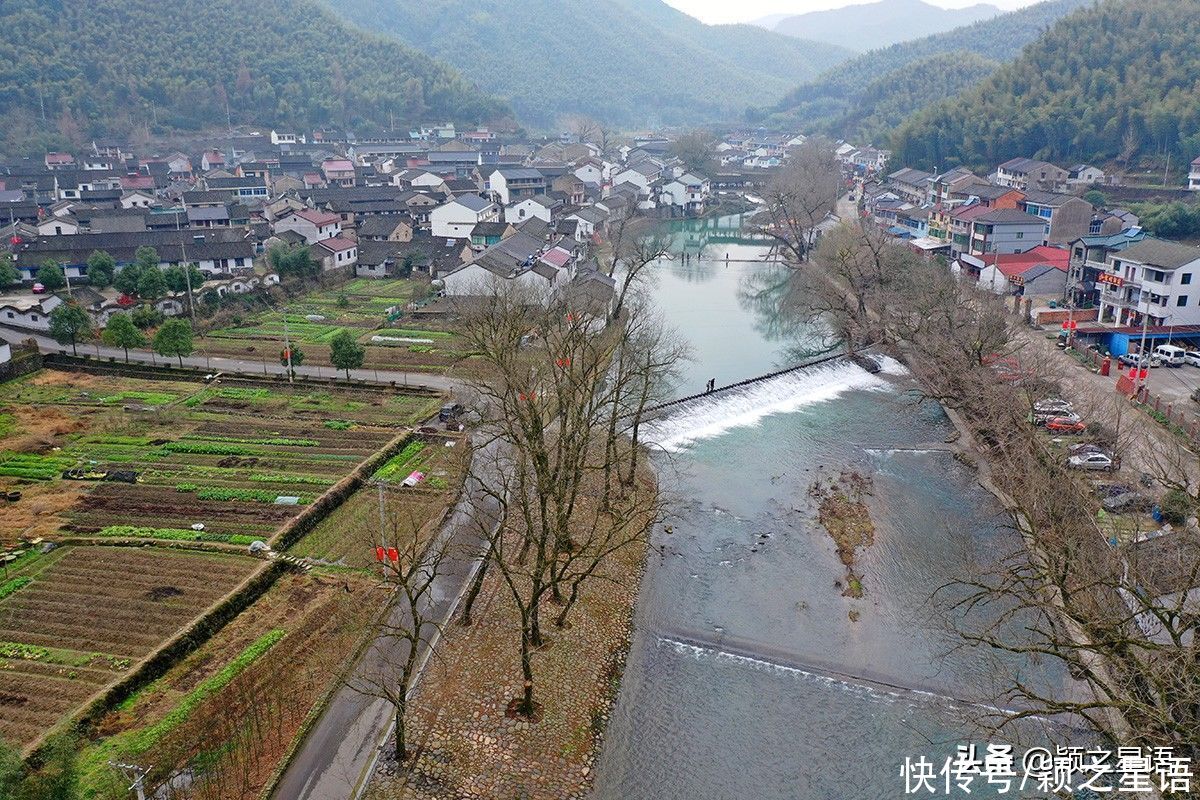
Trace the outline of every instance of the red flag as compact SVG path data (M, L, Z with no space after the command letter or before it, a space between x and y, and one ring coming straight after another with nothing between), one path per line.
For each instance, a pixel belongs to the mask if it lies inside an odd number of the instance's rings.
M1067 330L1069 329L1069 325L1068 321L1064 320L1062 323L1062 328L1063 330Z
M388 548L387 554L389 559L393 562L398 562L399 558L397 548L391 547L393 548Z
M1072 330L1076 330L1078 326L1078 321L1074 320L1070 320L1070 329Z
M1148 369L1143 367L1140 371L1139 376L1140 380L1145 381L1148 376Z
M385 558L385 548L381 546L375 547L377 561L383 562Z

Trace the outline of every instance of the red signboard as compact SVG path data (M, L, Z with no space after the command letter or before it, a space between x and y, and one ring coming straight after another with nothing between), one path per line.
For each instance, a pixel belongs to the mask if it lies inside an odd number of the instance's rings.
M1099 273L1097 277L1097 282L1111 285L1117 287L1123 286L1124 280L1121 276L1108 273Z

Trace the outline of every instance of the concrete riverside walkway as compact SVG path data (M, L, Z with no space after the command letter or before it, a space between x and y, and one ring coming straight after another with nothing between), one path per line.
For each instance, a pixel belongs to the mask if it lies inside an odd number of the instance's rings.
M346 684L338 688L282 775L271 796L277 800L348 800L358 797L364 789L379 754L394 726L394 709L387 700L362 694ZM443 525L433 546L447 546L447 555L426 596L425 618L436 621L439 632L450 621L487 547L479 524L493 525L499 521L498 503L483 492L475 479L469 478L453 511ZM378 673L380 664L400 664L408 653L408 642L390 637L381 637L368 646L354 671L363 677ZM419 649L417 683L431 652L427 641ZM402 603L389 612L399 625L408 618L408 607ZM482 446L476 456L491 464L486 453L501 444L493 440Z
M453 391L463 386L462 382L438 373L363 368L350 370L350 378L355 381L423 387L443 391ZM195 355L182 358L182 366L247 376L286 375L286 367L274 361L250 360L214 356ZM73 354L71 348L62 346L45 334L26 330L0 327L0 339L14 344L33 339L43 353ZM79 354L101 359L111 358L123 363L126 357L124 350L90 342L77 347ZM131 350L128 354L129 362L148 365L179 366L179 359L165 357L146 350ZM295 366L296 375L308 378L343 378L346 374L330 366L312 365Z

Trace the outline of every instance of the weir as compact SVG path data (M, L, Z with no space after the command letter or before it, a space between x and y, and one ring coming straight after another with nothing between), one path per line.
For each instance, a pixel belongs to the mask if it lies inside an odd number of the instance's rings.
M881 678L840 671L824 665L801 662L782 652L774 651L759 644L724 636L716 639L693 632L673 632L669 635L656 635L657 643L693 653L698 657L730 660L857 688L878 696L907 697L912 699L944 703L953 708L971 708L996 714L1015 715L1019 710L966 699L938 692L928 688L891 682ZM1068 728L1073 727L1062 721L1035 715L1031 719Z
M839 360L847 360L847 356L842 353L834 353L816 357L792 366L712 389L714 390L686 396L650 407L646 412L654 412L701 398L710 398L743 387L775 378L796 371Z

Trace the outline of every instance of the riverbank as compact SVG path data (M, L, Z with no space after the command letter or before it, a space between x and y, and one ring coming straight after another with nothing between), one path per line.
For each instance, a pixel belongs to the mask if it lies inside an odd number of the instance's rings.
M596 578L584 587L567 626L559 629L552 621L562 608L547 601L542 608L545 645L534 653L535 697L539 710L532 721L511 712L511 700L521 695L520 617L499 569L489 570L472 616L475 623L464 628L457 619L444 629L442 639L408 705L408 742L414 754L402 769L389 756L394 750L394 737L385 745L365 796L371 800L458 800L465 798L544 798L548 800L582 800L591 790L594 767L630 645L634 613L648 549L648 539L614 553Z

